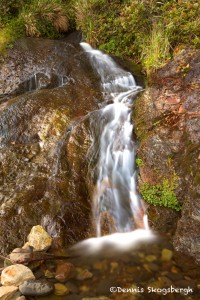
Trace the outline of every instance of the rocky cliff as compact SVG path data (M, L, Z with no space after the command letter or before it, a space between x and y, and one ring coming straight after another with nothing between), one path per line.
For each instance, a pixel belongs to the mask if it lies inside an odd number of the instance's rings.
M39 224L43 225L55 240L58 247L71 243L89 236L91 232L91 193L93 186L93 176L87 167L92 165L90 149L94 133L91 128L96 126L97 109L102 100L98 77L91 68L87 56L82 50L77 42L43 40L30 38L18 41L13 49L1 60L0 71L0 159L0 253L7 253L13 248L20 245L32 226ZM153 76L147 87L136 102L133 114L136 133L140 141L138 150L139 166L139 189L144 193L144 185L160 188L167 179L169 189L176 194L176 198L182 208L180 212L166 207L149 205L148 212L151 225L156 230L171 234L176 249L190 254L200 261L200 161L199 146L200 138L199 67L200 51L188 49L177 54L175 58ZM170 207L170 195L167 193L165 206ZM145 190L146 197L151 190Z
M199 89L200 83L200 51L188 49L179 52L175 58L162 68L154 75L145 91L137 101L134 113L135 130L140 140L140 145L138 151L138 156L140 160L139 177L139 189L144 192L144 186L152 188L150 189L146 188L145 193L148 199L148 192L156 191L154 187L162 187L163 182L167 180L169 187L171 185L182 208L179 213L170 208L152 205L148 209L149 216L152 227L159 231L172 234L174 243L176 249L187 253L194 256L200 262L200 154L199 150L200 140L200 93ZM170 206L170 203L165 203L165 206Z
M91 204L89 193L89 176L88 169L89 159L87 152L92 140L89 123L93 116L88 113L97 109L102 97L99 87L99 80L91 68L86 55L81 48L78 43L29 38L17 42L15 46L1 62L0 75L1 84L0 91L2 99L0 105L0 230L0 253L7 253L15 246L23 243L24 238L33 225L42 224L56 241L57 246L73 243L88 236L90 228Z

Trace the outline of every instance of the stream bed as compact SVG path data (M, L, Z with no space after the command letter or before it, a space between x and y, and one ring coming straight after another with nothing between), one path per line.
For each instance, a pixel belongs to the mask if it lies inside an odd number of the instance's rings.
M118 254L114 252L106 257L104 253L98 256L88 257L87 255L78 257L69 261L77 267L85 270L86 277L92 277L80 280L76 279L71 279L65 283L69 290L69 294L64 296L51 295L44 297L27 297L27 300L72 300L93 299L105 300L109 299L122 300L122 299L133 300L139 299L144 300L148 299L159 300L200 299L200 268L196 265L192 259L180 253L174 252L171 244L166 236L162 236L151 242L142 244L133 250L125 253ZM55 279L51 281L56 283Z

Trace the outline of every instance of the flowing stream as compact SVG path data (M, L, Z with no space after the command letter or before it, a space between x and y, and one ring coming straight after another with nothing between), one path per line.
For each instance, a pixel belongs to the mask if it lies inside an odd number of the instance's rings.
M93 199L94 203L94 217L96 225L96 233L97 237L101 237L106 223L108 234L130 232L135 229L148 229L148 223L144 205L137 191L136 182L136 176L135 157L137 144L133 137L133 125L131 122L131 108L136 95L143 89L137 85L131 73L124 70L115 63L112 58L98 50L94 50L91 46L86 43L81 43L81 45L88 55L94 69L98 74L100 78L102 91L105 101L103 106L100 110L100 119L97 125L100 129L99 151L97 167L97 181Z

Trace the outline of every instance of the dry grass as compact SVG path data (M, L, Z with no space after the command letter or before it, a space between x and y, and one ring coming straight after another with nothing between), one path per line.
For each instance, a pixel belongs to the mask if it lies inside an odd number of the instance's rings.
M30 12L28 13L23 15L23 19L26 30L26 35L32 37L39 37L40 35L40 33L37 28L37 22L34 15Z
M47 24L49 24L53 27L55 31L60 32L64 32L68 30L69 28L69 22L67 14L65 8L62 3L58 0L35 0L28 8L24 8L24 10L22 10L21 17L22 18L26 28L26 33L28 36L35 37L41 36L45 31L46 30L45 26L48 27Z

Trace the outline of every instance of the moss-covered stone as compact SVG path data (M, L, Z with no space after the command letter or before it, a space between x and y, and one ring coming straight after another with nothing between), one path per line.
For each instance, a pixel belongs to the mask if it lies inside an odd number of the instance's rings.
M138 157L143 161L143 165L139 166L139 177L138 182L139 188L144 194L144 200L150 198L152 204L161 204L163 196L162 192L163 182L168 179L168 183L175 173L177 177L177 185L172 188L168 186L166 197L169 200L173 198L178 200L182 207L181 214L174 212L168 208L154 207L150 206L148 210L150 221L153 227L165 232L169 232L175 235L174 243L179 250L187 252L197 257L197 252L198 237L200 230L200 216L198 207L200 202L199 169L200 169L199 150L200 135L198 130L200 119L199 113L200 109L198 97L198 87L200 52L189 49L186 49L179 52L174 59L156 73L149 82L150 86L146 88L145 92L137 99L133 116L133 121L135 125L135 130L140 140L140 144L138 150Z

